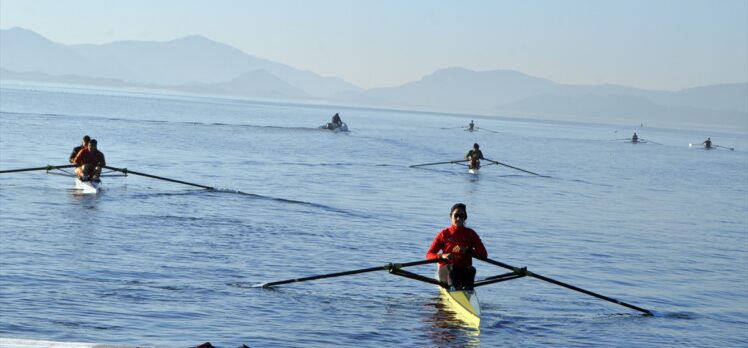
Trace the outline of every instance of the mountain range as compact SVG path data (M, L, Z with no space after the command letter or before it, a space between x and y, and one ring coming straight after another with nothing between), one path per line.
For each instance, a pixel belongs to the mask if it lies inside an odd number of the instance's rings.
M446 112L450 113L628 124L644 124L748 132L748 82L702 86L676 91L649 90L617 85L568 85L510 70L474 71L462 68L449 68L436 71L420 79L396 87L364 89L337 77L327 77L254 56L202 36L190 36L164 42L138 41L121 41L105 44L62 45L24 28L0 29L0 79L44 81L101 86L126 86L165 89L194 93L295 101L313 101L322 103Z

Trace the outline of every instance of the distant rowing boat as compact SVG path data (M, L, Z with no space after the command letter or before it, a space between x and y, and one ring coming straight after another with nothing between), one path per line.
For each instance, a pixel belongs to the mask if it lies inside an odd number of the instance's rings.
M349 130L347 125L344 121L340 126L336 127L331 123L328 123L324 125L317 127L320 129L330 130L334 132L348 132Z

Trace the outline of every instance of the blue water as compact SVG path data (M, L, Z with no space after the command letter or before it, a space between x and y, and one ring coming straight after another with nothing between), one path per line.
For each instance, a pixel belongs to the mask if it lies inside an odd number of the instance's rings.
M125 91L103 91L66 87L9 84L0 89L0 170L63 164L84 133L97 139L111 166L219 188L215 192L134 175L104 179L105 190L94 196L77 194L72 179L37 171L0 175L0 337L133 345L192 346L207 341L221 347L298 347L631 346L739 347L748 345L748 135L628 126L563 123L252 101ZM468 204L468 224L480 234L492 258L655 311L654 317L528 277L478 288L484 311L480 330L464 326L444 305L435 286L379 272L262 289L250 287L258 283L422 259L434 235L449 224L449 207L458 201ZM487 158L550 177L539 177L501 166L485 166L476 177L457 164L409 168L412 164L459 160L475 141ZM352 132L338 134L316 129L338 111ZM688 148L708 137L736 151ZM661 145L608 141L634 132ZM502 269L477 262L478 278L506 272ZM471 133L458 128L471 120L484 129ZM433 276L433 265L410 268L421 275Z

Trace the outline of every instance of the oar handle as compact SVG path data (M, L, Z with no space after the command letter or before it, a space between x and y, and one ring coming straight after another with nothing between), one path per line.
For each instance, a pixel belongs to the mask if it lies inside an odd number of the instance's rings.
M121 172L125 174L131 174L143 176L161 180L177 183L198 187L211 190L215 190L215 188L213 187L192 183L173 179L152 175L129 170L126 168L118 168L107 166L103 167L112 170Z

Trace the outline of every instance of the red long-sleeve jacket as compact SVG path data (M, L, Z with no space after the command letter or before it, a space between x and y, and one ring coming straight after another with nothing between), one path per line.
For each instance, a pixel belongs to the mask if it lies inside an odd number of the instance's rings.
M470 228L451 225L451 226L439 232L434 239L426 254L426 259L430 260L439 258L439 253L452 253L452 249L456 246L468 248L472 248L473 255L483 257L487 257L487 252L480 238L476 232ZM453 254L453 259L439 262L440 267L446 264L450 263L458 267L467 267L472 265L472 258L468 255Z

